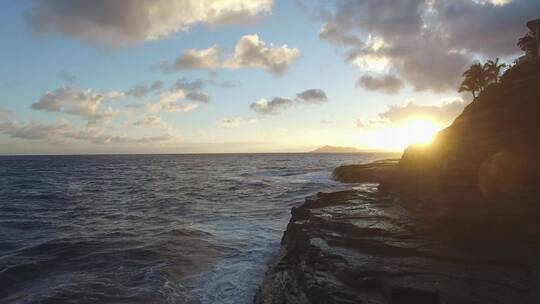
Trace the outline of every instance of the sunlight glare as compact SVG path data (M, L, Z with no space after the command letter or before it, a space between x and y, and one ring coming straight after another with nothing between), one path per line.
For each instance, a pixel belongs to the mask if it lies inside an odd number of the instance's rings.
M441 128L441 126L431 120L422 118L415 118L391 125L363 132L359 137L360 145L372 149L394 151L400 151L411 145L429 145L433 140L436 134Z

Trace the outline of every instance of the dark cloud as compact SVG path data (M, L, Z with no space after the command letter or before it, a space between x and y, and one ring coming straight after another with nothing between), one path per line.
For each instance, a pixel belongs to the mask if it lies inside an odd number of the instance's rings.
M242 0L224 1L202 0L127 0L121 1L99 0L33 0L34 4L27 17L30 27L36 32L56 32L69 37L73 37L94 44L114 47L149 40L153 40L168 36L176 32L185 31L197 24L210 24L214 27L233 23L238 24L252 20L262 13L268 12L273 4L273 0Z
M389 94L396 94L402 89L404 85L402 80L392 75L385 74L380 77L375 77L368 75L364 75L358 80L357 85L371 91L380 91Z
M192 91L196 91L201 89L205 87L207 83L207 81L200 79L190 80L185 77L183 77L179 79L172 85L171 89L176 90Z
M197 79L191 80L186 77L183 77L178 79L171 87L171 90L181 90L189 92L190 91L198 91L208 86L215 86L223 88L232 88L240 84L227 81L221 81L214 79Z
M163 85L164 85L163 81L159 80L157 80L150 84L138 84L130 88L126 93L128 95L138 97L138 98L143 97L153 92L159 91L163 89Z
M61 71L60 74L60 78L61 80L70 84L76 84L78 81L78 79L76 75L69 74L69 73L65 71Z
M270 101L263 99L253 102L250 106L251 109L256 112L263 115L277 115L290 108L294 105L294 101L291 99L283 97L276 97ZM296 101L297 105L306 104L321 104L327 101L328 99L325 92L319 89L310 89L296 94Z
M536 18L540 9L540 2L536 0L514 0L507 3L503 1L443 0L430 1L426 0L330 0L321 5L324 23L318 36L322 39L343 49L348 62L358 65L362 70L377 73L392 73L418 91L427 90L442 91L455 89L465 68L471 63L474 56L478 54L491 57L511 55L517 52L515 42L526 30L524 24L529 19Z
M434 1L434 8L438 13L437 20L442 31L446 34L450 45L457 49L464 49L493 57L516 54L519 50L516 45L517 39L526 33L525 22L540 17L540 1L534 0L511 0L506 4L496 5L505 1L484 1L480 3L468 0Z
M326 94L323 90L317 89L309 89L297 94L296 96L296 100L300 102L307 103L320 104L325 102L328 101L327 95Z
M251 104L250 107L251 109L259 114L264 115L276 115L289 108L292 107L293 103L292 99L277 97L269 101L265 99L261 99Z
M185 97L185 98L189 100L207 103L210 101L210 98L208 94L203 92L195 91L191 92L188 92Z

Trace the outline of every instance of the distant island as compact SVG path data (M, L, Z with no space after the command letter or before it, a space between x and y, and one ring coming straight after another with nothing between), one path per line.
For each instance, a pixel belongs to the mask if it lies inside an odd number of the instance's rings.
M314 150L308 153L358 153L365 152L361 150L353 147L342 147L326 145L320 148Z

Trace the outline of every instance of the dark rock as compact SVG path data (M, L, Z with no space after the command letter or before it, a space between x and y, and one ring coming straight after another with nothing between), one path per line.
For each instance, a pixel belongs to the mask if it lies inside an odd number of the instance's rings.
M392 180L396 186L429 188L433 190L450 192L462 188L476 190L486 201L535 201L540 193L540 189L537 185L540 181L540 93L540 59L519 65L508 70L503 76L500 83L492 84L470 104L450 126L439 133L431 145L423 147L412 146L406 149L400 161L396 178Z
M336 168L333 173L334 179L343 182L350 183L373 182L385 182L394 176L398 168L399 159L390 159L373 162L374 163L355 165L346 165Z
M521 217L500 221L496 211L471 214L467 217L460 214L443 212L435 208L410 208L388 194L379 191L376 184L364 184L360 189L320 194L307 200L303 205L297 208L284 236L278 262L269 270L256 298L256 303L401 303L532 303L540 303L540 263L537 258L540 253L539 225L533 227L520 225Z

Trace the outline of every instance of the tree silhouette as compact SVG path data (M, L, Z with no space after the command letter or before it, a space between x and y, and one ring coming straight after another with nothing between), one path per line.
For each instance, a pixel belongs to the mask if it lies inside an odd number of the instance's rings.
M473 96L473 98L476 98L476 93L478 89L476 86L476 83L470 78L465 78L461 84L458 90L458 92L471 92Z
M508 66L507 65L503 63L499 63L499 58L494 59L496 60L489 60L484 64L483 68L487 78L487 83L498 83L502 69L503 69Z
M474 98L476 98L478 92L482 92L488 83L488 74L484 67L481 63L477 62L471 65L463 74L464 79L460 86L458 92L462 92L466 91L471 92Z
M537 56L538 52L538 42L535 37L531 33L527 33L526 35L519 39L517 44L520 49L524 51L528 54L530 54L535 57Z

